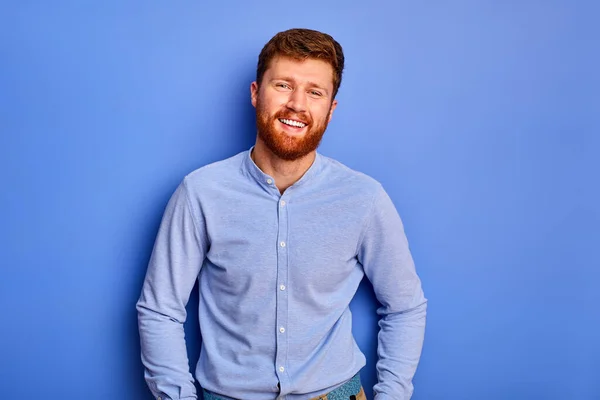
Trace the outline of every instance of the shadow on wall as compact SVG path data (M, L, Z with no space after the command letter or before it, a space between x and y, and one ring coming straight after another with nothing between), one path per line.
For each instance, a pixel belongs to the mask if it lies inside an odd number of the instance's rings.
M376 313L377 308L381 306L376 299L372 285L366 277L364 277L350 306L353 318L353 334L358 345L366 358L366 364L361 371L361 382L368 400L373 398L373 387L377 381L375 367L377 360L377 337L379 329L378 324L379 317Z
M213 97L215 102L220 102L227 107L230 112L228 116L215 115L211 118L219 120L219 134L225 139L219 151L210 154L202 153L202 148L196 153L200 159L189 160L189 165L197 165L202 166L232 156L241 151L249 149L255 143L256 131L255 110L250 101L250 84L255 79L254 70L243 68L249 71L235 82L236 92L216 93ZM132 242L125 245L128 251L133 248L139 256L139 261L135 267L139 271L134 290L135 298L130 298L126 319L123 323L127 330L127 335L131 351L125 361L131 363L131 367L126 369L130 373L129 382L139 382L139 386L135 383L136 393L147 393L149 399L153 398L146 385L143 375L143 367L140 357L140 344L135 305L140 294L148 263L165 207L173 192L184 176L178 177L167 185L164 193L157 193L152 196L156 200L152 206L152 210L146 214L152 217L146 220L146 229L140 229L149 234L142 238L132 238ZM186 307L187 319L184 325L188 357L190 368L193 374L198 360L201 346L201 336L198 317L198 305L199 297L197 281L193 289ZM190 173L194 169L184 172L184 175ZM200 393L200 388L196 382L198 393ZM236 116L236 118L230 118L230 114Z

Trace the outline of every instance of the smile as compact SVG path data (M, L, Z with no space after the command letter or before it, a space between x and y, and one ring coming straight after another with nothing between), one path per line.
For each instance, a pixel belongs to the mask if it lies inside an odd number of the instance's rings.
M289 119L285 119L281 118L279 119L278 120L284 124L294 127L301 128L305 127L307 124L297 121Z

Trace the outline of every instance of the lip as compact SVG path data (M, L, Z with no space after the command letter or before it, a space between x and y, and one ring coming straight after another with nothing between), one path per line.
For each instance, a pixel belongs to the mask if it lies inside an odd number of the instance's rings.
M308 122L305 121L297 118L294 118L282 116L277 118L278 121L284 123L280 120L288 120L306 125L308 125Z
M299 127L294 127L286 124L282 122L277 119L278 124L281 126L284 131L293 134L297 134L302 133L307 127L308 129L308 125L305 126L301 128ZM295 121L306 123L305 122L297 120L298 119L291 119ZM286 119L290 119L292 118L284 118Z
M292 120L290 121L298 122L303 124L308 125L308 122L305 121L297 118L294 118L282 116L277 118L278 120L283 119Z

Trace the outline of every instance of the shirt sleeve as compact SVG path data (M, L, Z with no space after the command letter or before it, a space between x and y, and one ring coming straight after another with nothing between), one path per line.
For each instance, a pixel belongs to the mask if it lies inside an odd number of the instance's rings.
M427 302L423 293L420 280L416 272L401 219L387 194L381 186L375 197L359 248L358 259L372 285L376 296L381 305L377 312L381 317L379 322L377 374L378 382L374 387L375 400L409 400L413 392L412 380L420 358L424 336Z
M186 305L204 260L207 243L203 220L198 206L195 211L189 200L185 179L173 194L165 210L150 259L140 298L137 303L142 362L145 368L144 375L149 388L155 398L178 400L197 398L194 380L189 367L185 342L183 324L186 319Z

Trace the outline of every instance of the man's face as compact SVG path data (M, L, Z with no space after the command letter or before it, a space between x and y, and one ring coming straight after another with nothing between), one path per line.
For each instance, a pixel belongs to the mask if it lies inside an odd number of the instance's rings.
M285 57L276 57L271 62L263 77L260 87L254 81L251 87L252 103L256 110L258 136L275 155L282 159L292 161L307 155L317 149L337 104L333 97L333 67L326 62L316 59L300 61Z

